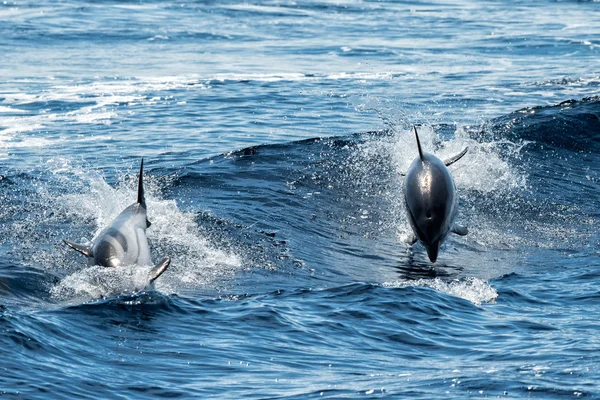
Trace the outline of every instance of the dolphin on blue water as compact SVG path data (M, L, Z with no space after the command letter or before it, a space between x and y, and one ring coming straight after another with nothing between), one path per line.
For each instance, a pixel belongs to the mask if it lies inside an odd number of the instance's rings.
M150 256L150 250L145 230L151 225L147 218L147 209L144 195L143 180L143 160L142 158L139 174L137 202L129 206L118 215L107 227L102 230L90 244L78 244L63 240L66 245L88 257L93 259L95 265L99 265L107 267L116 267L132 265L148 266L153 265ZM166 270L170 263L170 257L166 257L149 272L149 283L153 282Z
M404 188L404 194L405 204L410 224L414 234L407 242L412 245L418 240L425 246L430 262L436 262L440 246L450 232L460 235L467 235L467 228L454 223L458 212L458 208L455 185L452 176L446 167L461 159L468 152L468 147L457 155L443 162L433 154L423 153L416 127L414 128L419 155L411 164L405 177Z

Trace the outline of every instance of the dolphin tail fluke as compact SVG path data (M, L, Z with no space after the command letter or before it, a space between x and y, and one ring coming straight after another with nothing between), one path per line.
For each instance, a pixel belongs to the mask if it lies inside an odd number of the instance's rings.
M149 283L153 283L168 267L169 266L171 261L170 257L165 257L162 261L153 268L151 269L149 273Z
M143 157L142 159L139 173L138 190L138 194L137 203L141 204L145 204L144 190L143 185Z
M71 248L86 256L87 257L93 257L93 252L91 247L86 245L73 243L66 240L63 240L64 243Z
M468 147L467 147L464 149L458 154L450 158L443 161L446 167L454 163L462 158L468 151Z
M468 228L457 224L455 224L452 228L451 230L452 232L461 236L464 236L468 234Z
M420 159L423 160L423 155L421 146L419 138L417 131L416 126L413 126L416 138L417 145Z

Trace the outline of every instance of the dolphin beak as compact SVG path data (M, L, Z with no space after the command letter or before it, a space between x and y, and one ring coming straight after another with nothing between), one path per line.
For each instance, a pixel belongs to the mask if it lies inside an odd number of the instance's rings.
M432 263L435 263L437 259L440 245L439 241L436 242L431 245L427 246L426 247L427 253L429 258Z

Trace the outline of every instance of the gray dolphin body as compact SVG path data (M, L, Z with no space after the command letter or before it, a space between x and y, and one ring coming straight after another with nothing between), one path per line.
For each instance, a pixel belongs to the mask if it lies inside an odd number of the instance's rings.
M408 242L413 245L418 239L425 246L430 262L436 262L440 246L450 232L462 235L468 234L467 228L454 224L458 210L455 186L452 176L446 167L462 158L468 152L468 147L451 159L443 161L432 154L423 153L421 147L416 127L414 129L416 137L419 155L412 163L405 177L404 190L405 203L410 223L415 236Z
M104 229L100 232L90 245L78 244L63 240L65 244L88 257L93 259L95 265L99 265L107 267L117 267L131 265L152 265L146 231L150 224L147 218L147 209L144 195L143 182L143 158L142 160L139 173L138 194L137 202L129 206L124 210ZM166 270L170 263L170 258L166 257L149 272L149 282L152 283L156 279Z

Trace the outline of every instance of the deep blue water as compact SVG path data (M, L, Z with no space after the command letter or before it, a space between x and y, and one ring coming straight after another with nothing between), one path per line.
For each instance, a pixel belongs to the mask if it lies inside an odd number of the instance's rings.
M519 399L600 398L600 3L591 1L462 1L144 2L8 1L0 3L0 393L6 398L394 398L439 399L492 398ZM436 263L431 265L422 246L404 244L410 230L403 208L402 174L417 155L411 125L419 124L424 149L447 158L469 145L470 152L452 167L460 203L459 221L470 228L468 237L449 236ZM146 268L135 267L112 270L87 265L85 259L62 244L61 239L90 239L136 198L137 170L142 156L146 162L150 244L155 262L169 254L174 262L152 289L144 290Z

